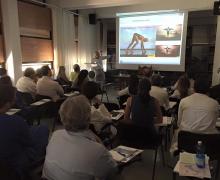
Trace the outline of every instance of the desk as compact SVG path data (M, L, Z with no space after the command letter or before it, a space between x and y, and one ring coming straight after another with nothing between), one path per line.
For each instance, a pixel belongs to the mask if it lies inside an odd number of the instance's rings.
M6 113L8 115L14 115L21 111L21 109L18 109L13 108L9 109Z

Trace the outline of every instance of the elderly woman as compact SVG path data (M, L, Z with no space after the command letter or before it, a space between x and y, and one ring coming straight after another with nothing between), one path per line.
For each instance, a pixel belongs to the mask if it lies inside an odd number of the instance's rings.
M91 114L91 110L90 105L86 97L82 95L79 95L68 98L62 105L59 112L60 114L62 123L64 124L65 130L59 130L54 133L47 148L47 153L44 166L43 173L44 177L50 180L82 180L91 180L96 178L101 179L105 179L113 174L116 170L116 163L112 158L108 151L102 144L98 143L94 134L89 130L89 126Z

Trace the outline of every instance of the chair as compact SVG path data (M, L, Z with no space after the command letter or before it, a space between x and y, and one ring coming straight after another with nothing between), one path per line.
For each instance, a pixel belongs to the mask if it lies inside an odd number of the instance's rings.
M152 180L154 180L155 177L156 163L158 151L159 148L161 148L161 150L163 165L165 164L164 153L162 142L160 135L155 135L154 138L150 132L149 134L149 130L144 127L136 126L134 124L120 123L118 127L118 135L120 143L121 144L126 146L135 148L140 149L149 149L154 150L154 159L152 176Z
M215 179L219 178L218 177L219 172L220 150L220 134L207 134L195 133L184 131L180 131L178 135L178 150L179 152L184 151L192 153L196 153L196 146L198 141L202 141L205 147L205 152L210 158L210 160L217 160L217 170L215 175Z
M30 104L34 102L32 95L29 93L24 92L16 91L16 106L22 109L23 108L30 105Z
M105 94L106 98L107 98L107 102L109 102L108 95L108 88L113 84L111 83L105 83L107 84L103 84L101 87L101 102L102 102L104 94Z
M105 106L109 112L113 111L114 110L119 110L120 109L118 105L119 104L113 103L104 103Z

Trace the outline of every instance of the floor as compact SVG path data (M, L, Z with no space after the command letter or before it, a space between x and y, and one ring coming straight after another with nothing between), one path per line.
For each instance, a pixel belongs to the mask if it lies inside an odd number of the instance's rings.
M122 170L122 172L115 178L113 179L122 180L151 180L152 174L153 163L154 151L150 150L145 150L142 155L141 161L133 162L135 163L130 164ZM162 164L160 153L157 159L157 164L156 169L155 180L172 180L172 176L173 168L174 167L177 160L177 158L172 157L169 152L168 150L167 152L165 152L166 165L164 167ZM117 92L115 88L111 86L108 90L108 97L110 102L118 103L117 100ZM45 124L52 128L52 120L50 119L44 119L41 124ZM189 178L181 177L177 176L176 180L186 180ZM56 127L56 129L64 128L59 123ZM104 95L103 99L106 103L107 100L105 96Z

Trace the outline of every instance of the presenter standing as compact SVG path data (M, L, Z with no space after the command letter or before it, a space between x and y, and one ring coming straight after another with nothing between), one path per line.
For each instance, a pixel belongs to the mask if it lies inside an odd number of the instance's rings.
M105 81L105 74L103 68L103 60L107 59L107 56L102 56L101 52L97 50L95 53L95 57L92 59L92 63L96 64L94 65L96 66L92 67L92 69L95 73L96 81L97 82L102 86Z

